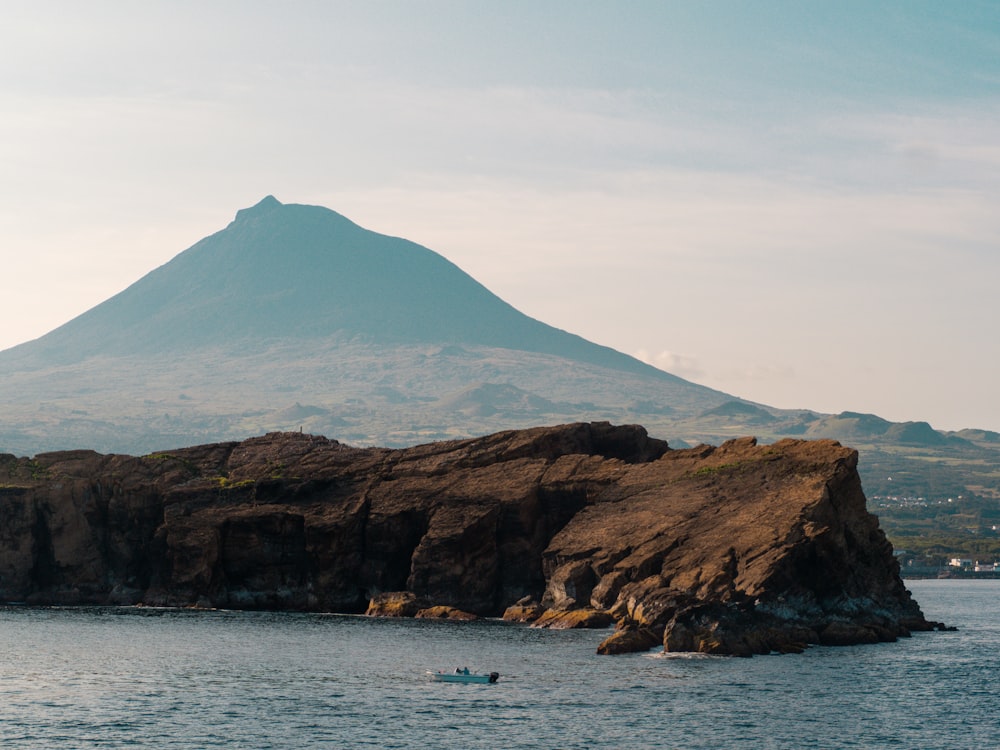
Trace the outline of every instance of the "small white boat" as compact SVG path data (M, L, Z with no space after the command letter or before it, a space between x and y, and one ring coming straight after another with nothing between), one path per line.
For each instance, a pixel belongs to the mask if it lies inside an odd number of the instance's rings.
M470 683L489 684L496 683L499 678L499 673L493 672L487 674L471 673L467 669L449 673L440 671L433 672L428 670L427 674L435 681L461 683Z

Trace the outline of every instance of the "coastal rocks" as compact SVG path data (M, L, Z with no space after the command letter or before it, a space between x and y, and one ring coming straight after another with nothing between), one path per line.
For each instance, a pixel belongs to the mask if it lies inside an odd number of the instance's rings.
M811 643L819 643L815 631L804 625L757 614L747 608L708 603L680 611L665 627L663 638L664 650L668 652L697 652L720 655L751 656L755 654L784 653L800 653Z
M529 597L524 597L523 599L506 608L502 616L503 621L522 623L528 623L537 620L546 610L544 606Z
M531 623L532 628L546 628L559 630L568 629L596 629L607 628L614 622L611 614L603 610L587 609L576 609L567 611L551 610L545 611L542 615Z
M610 655L647 651L663 643L662 635L646 628L630 628L617 631L599 644L597 654Z
M567 610L579 606L585 606L590 603L591 595L598 580L590 560L583 559L570 562L554 568L547 571L547 587L542 599L542 604L551 608Z
M818 640L822 645L838 646L862 643L876 643L880 641L892 641L896 639L896 633L891 630L875 625L863 625L849 622L833 621L825 625L818 635Z
M456 621L472 621L481 619L479 616L456 608L443 605L438 605L417 611L414 616L417 619L442 619Z
M365 613L368 616L404 618L416 617L421 613L428 613L432 610L430 603L425 599L419 598L411 592L404 591L402 592L390 592L379 594L372 598Z
M903 585L892 549L867 508L857 471L857 453L835 442L785 440L761 447L751 437L678 451L648 436L641 427L592 423L530 429L397 450L352 448L322 437L290 432L136 457L74 451L23 458L0 456L0 600L55 604L134 604L326 611L405 617L498 616L543 627L618 627L600 648L605 653L645 650L653 637L666 649L740 655L800 651L808 645L880 642L941 625L927 622Z

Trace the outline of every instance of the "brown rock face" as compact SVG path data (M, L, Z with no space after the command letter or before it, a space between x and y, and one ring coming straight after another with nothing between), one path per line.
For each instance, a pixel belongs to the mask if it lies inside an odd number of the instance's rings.
M372 598L365 612L366 616L379 617L417 617L422 613L430 612L429 602L416 596L413 592L404 591L402 592L388 592L379 594Z
M532 623L532 627L556 629L581 629L586 628L597 629L609 627L613 622L611 614L603 610L585 609L575 609L570 611L548 610Z
M646 628L630 628L619 630L601 643L598 649L599 654L617 654L647 651L651 649L662 642L662 637L651 630Z
M440 619L462 621L471 621L480 619L479 616L456 608L442 605L437 605L424 609L420 610L413 616L418 619Z
M502 619L509 622L518 622L523 623L532 622L536 620L544 614L546 610L539 602L532 601L530 597L525 597L524 599L506 608L502 616Z
M440 606L482 615L537 619L545 608L552 621L617 621L620 630L605 652L645 648L651 637L668 649L740 654L801 650L808 643L852 643L885 640L930 626L902 584L890 545L865 507L854 451L830 441L784 441L764 447L747 438L688 450L672 450L639 427L592 423L533 429L398 450L356 449L313 435L277 433L239 443L203 446L140 457L77 451L37 455L33 460L0 455L0 600L67 604L136 603L403 614Z

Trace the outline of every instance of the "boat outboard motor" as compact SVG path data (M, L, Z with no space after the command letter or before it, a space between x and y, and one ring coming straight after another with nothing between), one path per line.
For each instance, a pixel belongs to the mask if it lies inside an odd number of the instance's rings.
M497 682L499 677L499 673L495 672L491 672L489 676L489 682L491 683L495 683Z

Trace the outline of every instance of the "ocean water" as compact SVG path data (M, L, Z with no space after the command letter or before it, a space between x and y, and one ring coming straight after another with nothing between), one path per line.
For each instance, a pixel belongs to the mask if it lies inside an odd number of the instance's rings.
M843 648L811 648L805 654L746 659L650 654L598 657L594 650L607 631L546 631L491 621L468 624L307 614L220 612L123 608L0 608L0 745L4 748L714 748L1000 748L1000 581L908 581L926 615L960 627L956 633L923 633L896 643ZM502 673L497 685L461 685L429 682L425 670L463 667Z

